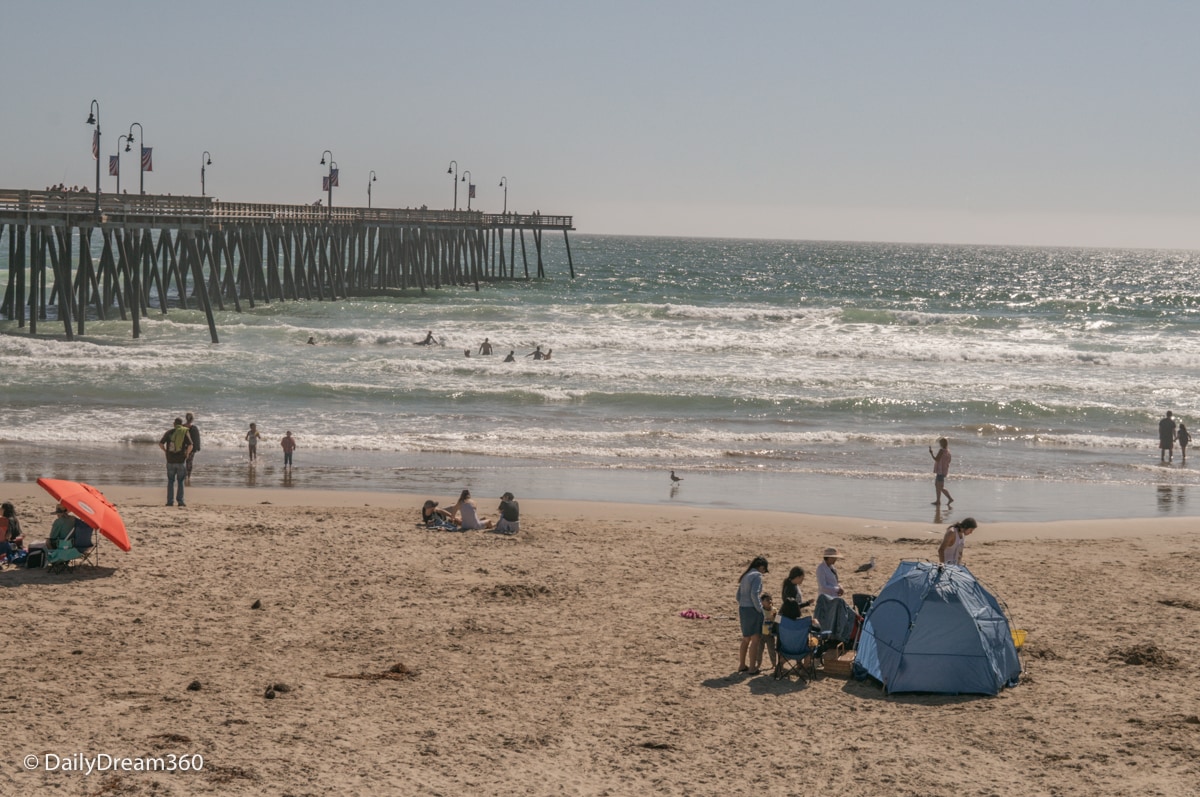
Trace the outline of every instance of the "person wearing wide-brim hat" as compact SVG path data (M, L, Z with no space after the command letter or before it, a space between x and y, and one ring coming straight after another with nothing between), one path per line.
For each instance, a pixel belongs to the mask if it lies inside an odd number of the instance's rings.
M844 591L840 584L836 568L837 560L843 557L837 548L829 547L823 551L823 561L817 568L817 581L819 595L836 598L844 596Z
M828 547L823 552L823 561L817 568L818 597L813 616L821 628L830 632L832 640L847 642L852 641L855 613L843 597L844 591L840 584L835 565L842 556L838 548Z

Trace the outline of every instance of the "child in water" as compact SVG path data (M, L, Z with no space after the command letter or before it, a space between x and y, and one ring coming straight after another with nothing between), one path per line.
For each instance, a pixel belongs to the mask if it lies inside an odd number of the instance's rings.
M1187 447L1190 442L1190 435L1186 428L1184 423L1180 421L1177 431L1177 440L1181 449L1182 463L1186 465L1186 453Z
M258 442L261 438L261 435L257 429L256 424L252 422L249 426L249 429L245 436L248 446L249 459L251 463L256 462L256 451Z

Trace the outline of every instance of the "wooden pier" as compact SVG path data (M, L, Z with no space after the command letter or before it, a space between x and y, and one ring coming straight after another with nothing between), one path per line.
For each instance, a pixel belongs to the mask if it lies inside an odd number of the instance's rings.
M140 337L140 321L153 310L166 315L169 306L204 310L213 343L219 341L213 311L287 300L328 300L398 290L426 291L446 285L479 287L484 282L546 277L544 233L562 231L569 276L575 277L567 233L574 229L572 216L418 209L351 208L218 202L210 197L102 194L98 203L95 194L0 189L0 246L8 246L8 277L0 307L0 316L37 335L38 321L48 319L47 307L54 307L68 340L85 333L87 320L131 319L133 338ZM532 275L525 233L530 233L535 261Z

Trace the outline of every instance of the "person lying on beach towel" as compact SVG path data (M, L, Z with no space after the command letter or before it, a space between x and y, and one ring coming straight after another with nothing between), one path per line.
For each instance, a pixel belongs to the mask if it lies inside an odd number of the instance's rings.
M450 530L457 531L462 530L452 520L451 514L438 506L438 502L430 499L425 501L422 510L422 521L425 527L443 530Z

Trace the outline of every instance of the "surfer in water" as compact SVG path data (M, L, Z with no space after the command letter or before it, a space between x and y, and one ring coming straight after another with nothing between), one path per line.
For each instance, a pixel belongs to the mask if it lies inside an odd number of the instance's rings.
M432 331L428 331L426 337L421 341L416 342L415 345L440 345L440 343L433 335Z

